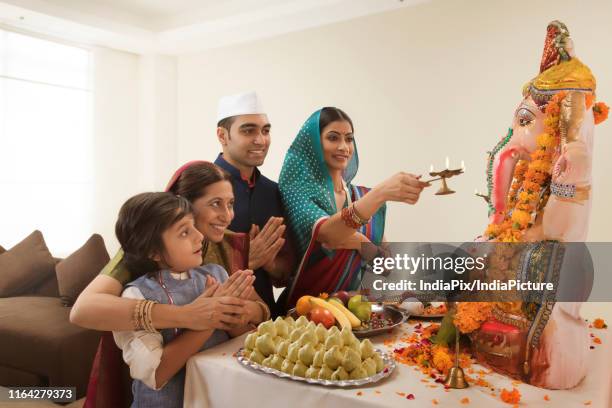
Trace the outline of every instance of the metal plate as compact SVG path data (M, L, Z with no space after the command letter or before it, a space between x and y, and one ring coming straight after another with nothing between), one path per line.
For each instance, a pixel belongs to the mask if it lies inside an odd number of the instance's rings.
M384 367L382 371L373 376L355 380L334 381L330 380L314 379L302 377L294 376L272 368L266 367L251 361L247 357L242 354L246 353L244 348L240 348L236 355L238 362L245 367L255 371L276 376L280 378L285 378L306 383L330 387L337 387L344 388L360 386L375 383L389 376L393 372L396 367L396 363L390 356L379 349L375 349L375 352L379 353L383 359Z
M410 315L405 311L399 309L394 306L375 303L372 303L372 312L384 313L382 316L391 318L393 324L374 329L353 329L353 334L358 338L364 338L371 337L386 333L398 326L408 319ZM286 315L296 318L299 317L294 309L290 309Z
M365 329L361 330L357 329L353 329L353 333L356 337L361 338L371 337L386 333L398 326L408 319L409 315L405 312L393 306L373 303L372 306L372 312L382 313L384 318L390 318L393 324L374 329Z

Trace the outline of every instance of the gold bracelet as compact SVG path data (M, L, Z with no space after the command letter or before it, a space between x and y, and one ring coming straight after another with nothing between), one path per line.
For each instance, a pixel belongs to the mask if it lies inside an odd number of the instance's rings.
M157 302L151 300L147 300L146 303L145 312L143 317L144 329L148 332L152 333L156 333L158 332L153 325L152 316L152 309L153 307Z
M144 317L144 310L146 306L146 301L144 298L140 304L139 303L138 316L138 324L139 330L144 330L143 315Z
M269 308L268 305L261 301L255 301L260 307L261 308L263 313L263 317L262 322L265 321L269 320L271 316L271 313Z
M370 220L371 219L364 219L358 212L356 208L356 203L358 202L354 202L352 205L352 214L354 218L355 221L360 224L363 225L367 224Z
M144 301L144 299L139 299L134 306L134 308L132 314L132 321L133 327L135 331L143 329L140 327L139 312L141 305Z

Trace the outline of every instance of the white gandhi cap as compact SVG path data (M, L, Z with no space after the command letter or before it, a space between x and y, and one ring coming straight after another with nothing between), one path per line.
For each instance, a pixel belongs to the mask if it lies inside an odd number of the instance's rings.
M218 122L226 118L239 115L256 114L265 114L262 104L256 92L252 91L243 93L226 96L220 98L218 106L217 121Z

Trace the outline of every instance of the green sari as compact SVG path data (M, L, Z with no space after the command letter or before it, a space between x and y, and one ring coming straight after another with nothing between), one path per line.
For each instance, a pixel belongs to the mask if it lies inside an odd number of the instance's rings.
M287 215L287 221L296 243L301 262L296 275L291 282L288 298L288 307L293 305L301 295L317 295L321 292L332 292L340 290L354 290L359 288L366 264L361 258L359 251L346 249L330 250L324 249L316 239L321 225L340 210L336 206L332 180L323 157L319 128L320 110L312 114L304 124L291 145L286 155L279 179L280 192ZM358 170L358 154L355 142L353 155L343 174L343 179L346 184L349 199L354 202L367 193L369 189L351 184ZM380 245L383 238L386 208L382 206L375 214L368 223L357 230L363 234L375 245Z

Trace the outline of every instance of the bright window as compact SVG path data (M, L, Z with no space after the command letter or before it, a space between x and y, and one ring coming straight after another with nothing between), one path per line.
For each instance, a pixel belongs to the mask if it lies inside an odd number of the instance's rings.
M80 246L91 232L93 201L93 194L91 54L89 50L0 29L0 192L0 245L8 248L17 243L35 229L41 230L51 252L57 256L65 256Z

